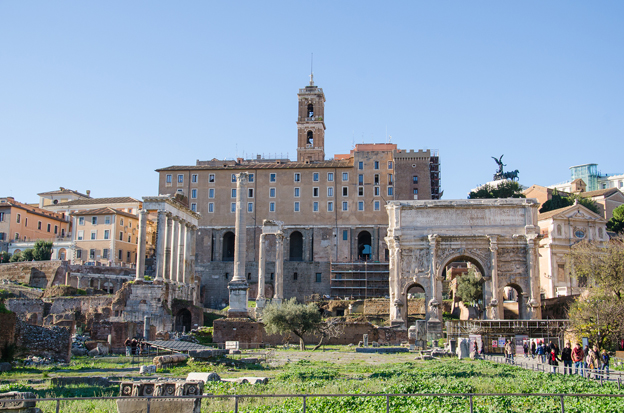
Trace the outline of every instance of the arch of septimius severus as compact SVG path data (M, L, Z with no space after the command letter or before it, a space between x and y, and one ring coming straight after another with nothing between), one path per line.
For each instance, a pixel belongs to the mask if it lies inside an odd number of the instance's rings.
M407 321L407 291L417 285L423 288L427 297L426 318L433 329L441 328L442 278L445 267L453 261L469 261L477 267L485 279L484 294L485 315L487 319L503 319L503 292L505 287L513 287L518 293L519 319L540 319L539 279L537 253L539 229L537 222L538 203L531 199L484 199L477 200L420 201L390 201L386 206L389 217L388 235L386 241L390 251L390 321L397 326Z

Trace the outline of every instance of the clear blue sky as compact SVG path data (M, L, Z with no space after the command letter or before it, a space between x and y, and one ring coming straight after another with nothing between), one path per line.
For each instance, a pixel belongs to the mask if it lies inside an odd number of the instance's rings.
M444 199L465 198L470 188L490 180L497 167L491 157L503 154L507 169L520 169L520 183L549 185L569 179L569 166L597 162L602 173L624 173L622 162L624 119L624 1L416 1L394 2L366 1L233 1L97 1L0 1L0 162L2 169L0 196L12 196L23 202L37 202L37 193L64 187L91 192L94 197L155 195L158 189L156 168L174 165L192 165L198 160L280 154L296 159L297 90L309 83L310 53L314 53L315 83L326 92L326 156L350 151L353 143L385 142L387 133L401 149L439 149Z

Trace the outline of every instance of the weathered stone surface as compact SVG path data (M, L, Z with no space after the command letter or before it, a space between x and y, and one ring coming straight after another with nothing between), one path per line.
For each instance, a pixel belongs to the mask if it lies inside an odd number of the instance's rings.
M17 319L16 330L16 344L19 350L19 356L35 355L41 357L46 357L56 361L69 362L71 353L71 335L69 329L62 327L54 327L48 328L26 324Z
M221 381L220 377L217 373L213 372L208 373L206 372L192 372L187 375L186 380L189 381L202 381L205 383L209 381Z
M148 397L173 396L197 396L203 393L204 381L143 381L141 382L122 382L120 386L120 396L144 396ZM166 398L150 400L150 412L159 413L200 413L201 403L201 398L182 398L178 399ZM117 405L118 413L147 413L147 401L138 399L124 400L125 399L117 400Z
M41 413L40 409L36 408L35 394L31 392L9 392L5 393L0 393L0 411L9 411L35 413Z
M0 362L0 372L3 372L10 371L12 367L11 363L5 362Z

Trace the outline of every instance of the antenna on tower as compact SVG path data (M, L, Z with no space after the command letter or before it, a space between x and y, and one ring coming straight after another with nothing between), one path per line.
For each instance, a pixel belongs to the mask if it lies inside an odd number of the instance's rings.
M310 82L310 86L314 86L313 75L313 53L311 53L311 67Z

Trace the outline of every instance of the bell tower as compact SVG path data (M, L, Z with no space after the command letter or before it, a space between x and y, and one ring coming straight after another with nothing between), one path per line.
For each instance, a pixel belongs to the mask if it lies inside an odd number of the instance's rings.
M324 107L325 97L322 89L314 85L313 74L310 74L310 84L303 89L299 89L298 98L298 113L297 128L298 132L297 149L297 161L308 163L320 161L324 161L324 134L325 130L324 115Z

